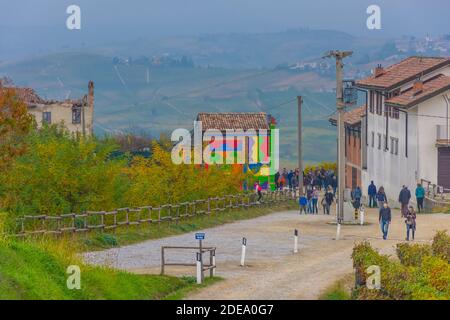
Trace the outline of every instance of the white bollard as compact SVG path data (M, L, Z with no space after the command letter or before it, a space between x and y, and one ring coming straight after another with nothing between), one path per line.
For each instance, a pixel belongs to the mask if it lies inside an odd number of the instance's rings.
M341 223L338 223L337 226L337 230L336 239L339 240L340 240L341 228Z
M294 236L294 253L298 253L298 231L299 230L295 229Z
M214 267L212 270L212 274L214 278L215 276L216 270L215 265L216 267L216 263L215 250L214 250L212 254L212 264Z
M202 271L201 262L200 253L197 253L196 259L197 277L197 284L201 284L202 282Z
M365 219L364 215L365 211L364 213L364 209L363 208L360 212L360 225L363 226L364 224L364 217Z
M245 259L246 249L247 239L245 238L243 238L242 243L242 249L241 260L241 264L240 264L242 267L245 266Z

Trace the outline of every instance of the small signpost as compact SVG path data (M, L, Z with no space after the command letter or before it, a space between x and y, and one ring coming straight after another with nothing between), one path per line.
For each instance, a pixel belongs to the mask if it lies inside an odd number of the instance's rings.
M197 283L200 284L202 283L204 279L203 268L203 257L202 240L206 239L205 238L205 233L196 233L195 235L195 239L198 240L199 240L199 252L197 255Z

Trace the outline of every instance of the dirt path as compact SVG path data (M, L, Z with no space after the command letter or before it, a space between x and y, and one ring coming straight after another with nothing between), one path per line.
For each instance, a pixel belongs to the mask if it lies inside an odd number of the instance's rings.
M316 299L326 288L345 275L352 272L351 252L355 242L367 239L384 253L394 253L395 244L405 239L405 225L396 210L390 232L390 240L382 241L377 221L378 215L374 209L366 213L369 226L343 226L341 233L341 240L335 241L336 226L329 224L336 217L319 215L299 215L294 211L276 213L250 220L233 223L206 230L205 246L217 246L217 275L226 279L192 294L188 299ZM196 245L193 233L150 241L120 248L86 254L85 259L90 263L107 265L139 273L159 273L160 257L160 246L165 245ZM419 216L417 221L418 227L416 242L428 242L437 230L450 229L450 215L435 214ZM168 261L178 261L193 262L195 252L178 252L168 257ZM248 238L247 255L247 267L239 267L242 236ZM177 269L168 267L167 273L175 275L194 275L196 270L188 268ZM293 231L296 227L300 231L299 242L300 253L293 255Z

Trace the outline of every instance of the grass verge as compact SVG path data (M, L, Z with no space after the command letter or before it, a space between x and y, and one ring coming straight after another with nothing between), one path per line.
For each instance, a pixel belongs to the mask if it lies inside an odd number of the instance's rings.
M186 293L214 282L219 279L208 279L203 286L196 285L195 279L187 277L179 278L167 276L147 275L137 275L102 267L96 267L83 264L76 255L70 252L70 244L65 243L57 244L48 242L44 243L21 242L0 240L0 300L7 300L121 300L125 299L130 300L181 299ZM67 274L67 268L74 265L79 266L80 270L80 289L68 290L67 279L71 274Z
M342 279L337 281L331 286L324 291L319 297L319 300L351 300L351 289L353 282L353 275L349 274Z
M298 208L296 201L283 203L272 207L257 207L245 209L240 209L188 218L178 222L167 222L159 224L152 224L119 228L113 233L105 233L95 232L85 235L77 236L76 241L78 243L80 251L92 251L99 250L136 243L151 239L155 239L191 232L241 220L250 219L276 212L283 210L293 210Z

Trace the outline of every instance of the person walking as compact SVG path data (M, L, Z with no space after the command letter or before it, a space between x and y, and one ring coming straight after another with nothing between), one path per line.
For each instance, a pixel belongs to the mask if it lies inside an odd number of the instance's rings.
M258 196L257 203L260 203L262 199L262 188L258 181L255 185L255 194L256 192Z
M279 190L279 185L280 173L281 172L277 171L274 177L276 190Z
M303 211L306 215L307 214L307 210L308 200L306 196L304 195L303 195L299 197L299 204L300 208L299 210L299 214L302 214Z
M406 213L407 213L408 209L409 202L411 198L411 194L408 188L404 185L403 185L402 189L399 194L399 198L398 201L400 202L401 206L402 217L405 217Z
M411 206L410 206L406 214L406 219L405 221L407 233L406 241L409 241L410 239L410 231L412 231L412 240L416 239L415 238L416 224L416 214L413 207Z
M333 174L332 182L331 187L332 185L334 195L336 196L337 189L338 185L337 177L334 175Z
M313 213L318 214L318 207L319 191L317 187L314 187L313 190L312 198L313 208Z
M362 192L360 187L358 185L355 190L352 193L352 198L354 202L354 207L356 210L359 209L361 202Z
M283 190L285 186L286 187L288 183L288 175L289 175L286 168L283 169L282 177L283 183L283 188L282 186Z
M378 204L378 208L382 208L384 203L386 202L386 203L388 202L386 194L383 186L381 186L378 191L376 195L376 197Z
M284 175L280 175L278 184L279 186L279 190L283 190L284 189L285 181Z
M370 208L376 207L377 206L376 201L377 188L376 187L373 180L371 182L368 188L369 204L368 204Z
M327 198L323 197L322 196L321 203L323 210L323 214L326 215L327 209L326 199Z
M329 215L330 215L330 210L331 206L334 201L334 195L331 187L330 186L327 188L327 192L325 194L324 198L326 202L326 214Z
M381 228L383 239L386 240L388 235L389 226L391 222L391 210L386 202L385 202L379 212L379 221Z
M313 213L313 200L312 202L313 189L311 185L308 185L307 188L306 194L308 202L308 213Z
M418 182L415 192L415 194L417 202L418 212L420 213L422 209L423 211L423 206L425 195L425 190L420 182L419 184Z
M287 177L288 177L288 186L291 191L293 187L292 181L294 173L293 170L290 170Z

